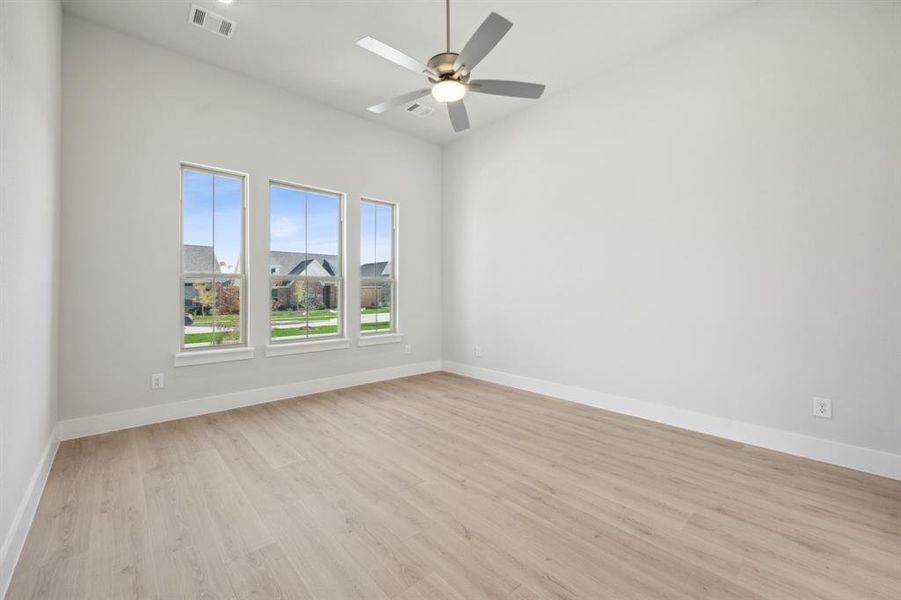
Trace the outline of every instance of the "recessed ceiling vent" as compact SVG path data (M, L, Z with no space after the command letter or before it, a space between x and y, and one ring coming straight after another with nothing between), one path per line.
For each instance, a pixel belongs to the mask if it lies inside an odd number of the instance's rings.
M424 117L429 115L434 112L434 108L423 104L418 103L414 103L405 108L406 111L419 117Z
M188 22L205 30L229 39L232 37L236 24L237 23L197 5L191 5Z

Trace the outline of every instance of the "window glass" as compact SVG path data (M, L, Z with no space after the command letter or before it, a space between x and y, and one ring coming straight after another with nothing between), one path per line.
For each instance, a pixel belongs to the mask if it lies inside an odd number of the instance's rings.
M272 183L270 187L270 335L273 342L302 341L312 338L341 336L342 332L341 301L343 290L341 246L341 195L284 184Z
M184 166L182 170L182 268L181 284L183 301L181 348L188 349L244 343L243 306L243 287L245 272L243 264L244 180L239 176Z
M394 265L395 261L395 206L387 203L363 200L360 207L360 239L361 257L360 272L361 276L360 295L361 334L382 333L395 330L395 302L396 282Z

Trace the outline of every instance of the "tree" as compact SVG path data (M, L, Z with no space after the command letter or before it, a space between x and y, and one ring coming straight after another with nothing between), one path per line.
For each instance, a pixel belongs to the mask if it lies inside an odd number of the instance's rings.
M230 282L217 282L216 291L216 315L239 314L241 306L240 297L240 286L236 285Z
M293 288L294 299L299 310L308 311L319 308L322 304L321 283L301 280L295 280Z
M208 283L204 282L194 282L192 286L195 292L195 302L200 304L201 315L206 314L205 309L212 307L214 300L214 294L212 286Z

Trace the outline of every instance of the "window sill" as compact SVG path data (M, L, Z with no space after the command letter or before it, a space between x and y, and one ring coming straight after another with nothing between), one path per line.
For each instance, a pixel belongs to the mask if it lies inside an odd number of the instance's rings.
M254 358L255 350L253 347L240 347L236 348L224 348L210 350L188 351L179 352L174 355L174 366L177 367L245 360Z
M265 349L265 355L268 357L326 351L349 348L351 341L347 338L334 339L315 341L274 344L267 345Z
M399 343L403 338L403 334L399 333L388 333L386 334L375 334L367 336L361 336L358 340L357 345L361 347L378 345L395 343Z

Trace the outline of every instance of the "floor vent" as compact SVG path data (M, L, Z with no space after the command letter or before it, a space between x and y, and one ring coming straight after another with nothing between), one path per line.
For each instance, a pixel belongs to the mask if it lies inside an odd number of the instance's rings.
M231 38L236 25L235 22L197 5L191 5L188 22L207 31L226 38Z

